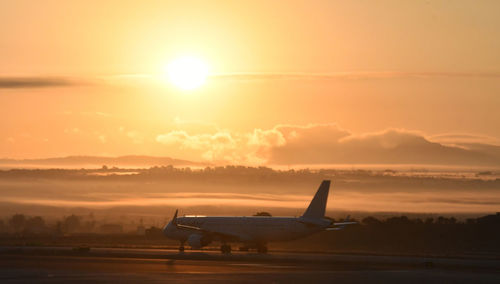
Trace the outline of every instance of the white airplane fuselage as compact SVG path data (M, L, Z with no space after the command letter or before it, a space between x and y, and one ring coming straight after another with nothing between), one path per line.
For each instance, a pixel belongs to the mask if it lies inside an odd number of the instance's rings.
M217 232L228 235L234 235L234 241L246 243L262 243L294 240L323 230L332 224L330 220L324 219L318 225L314 226L301 222L301 218L291 217L274 217L262 216L240 217L216 217L194 216L177 217L177 224L198 227L204 230ZM164 229L164 233L168 237L179 240L187 240L193 232L185 230L180 230L170 222ZM224 239L224 237L215 236L213 240L219 240ZM229 241L232 237L226 237Z
M227 244L233 242L244 243L246 247L253 247L257 248L259 252L267 252L266 244L269 242L288 241L300 238L325 230L340 230L346 225L352 224L356 222L346 222L334 223L330 220L324 217L330 184L330 180L325 180L321 184L308 207L302 216L298 217L279 217L263 216L241 217L219 217L191 216L177 217L177 210L172 220L163 229L165 235L169 238L179 240L181 244L180 250L184 251L184 243L186 242L193 248L198 249L203 247L214 241L219 241L222 243L221 250L224 254L230 252L231 248Z

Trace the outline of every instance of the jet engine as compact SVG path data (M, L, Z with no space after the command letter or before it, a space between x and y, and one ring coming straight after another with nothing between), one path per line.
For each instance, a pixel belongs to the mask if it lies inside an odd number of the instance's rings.
M209 237L204 236L200 234L192 234L188 237L187 241L190 246L194 249L199 249L203 247L204 246L208 245L211 241Z

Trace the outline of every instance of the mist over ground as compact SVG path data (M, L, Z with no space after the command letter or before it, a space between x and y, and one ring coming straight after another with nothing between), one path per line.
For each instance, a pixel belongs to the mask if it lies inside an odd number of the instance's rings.
M16 169L0 171L0 186L2 190L0 216L8 216L18 213L44 216L49 221L73 214L85 215L92 214L104 221L128 223L142 220L149 224L159 226L170 219L176 208L183 214L214 215L251 215L259 211L267 211L276 216L280 215L301 216L322 180L329 178L332 182L326 215L336 218L342 218L349 214L361 218L369 215L392 216L403 213L420 215L445 214L465 217L496 213L500 207L500 180L496 171L460 172L393 170L329 169L276 170L264 167L255 168L238 166L210 167L202 169L178 168L168 166L145 169L124 169L104 167L100 169L52 169L38 170Z

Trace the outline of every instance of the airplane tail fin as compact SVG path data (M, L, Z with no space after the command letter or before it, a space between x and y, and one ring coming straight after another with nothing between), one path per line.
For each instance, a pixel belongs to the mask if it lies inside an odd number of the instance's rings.
M320 186L312 200L309 206L305 212L302 217L312 219L320 219L324 217L325 213L328 196L330 184L330 180L323 180Z
M178 208L175 212L174 216L172 220L173 221L171 221L174 226L177 226L177 222Z

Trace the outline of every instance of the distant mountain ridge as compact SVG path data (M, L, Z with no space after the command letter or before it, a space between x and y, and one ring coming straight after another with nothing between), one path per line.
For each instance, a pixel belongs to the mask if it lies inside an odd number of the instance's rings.
M33 159L0 159L0 165L20 166L27 165L52 166L80 166L84 165L101 166L105 165L109 167L118 166L148 166L146 167L155 166L165 166L169 165L178 166L207 166L209 163L196 162L168 157L160 157L140 155L126 155L124 156L113 157L97 156L73 156L49 158Z

